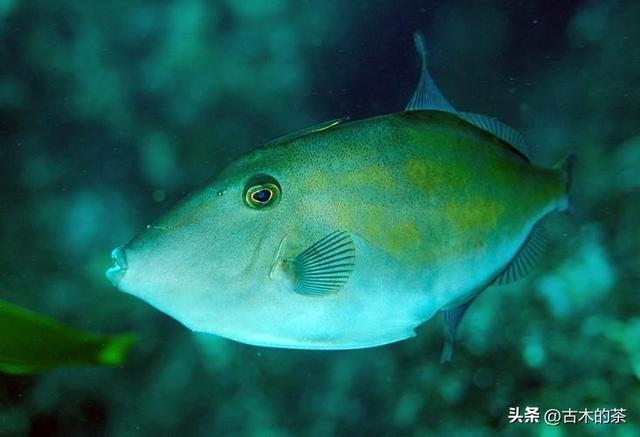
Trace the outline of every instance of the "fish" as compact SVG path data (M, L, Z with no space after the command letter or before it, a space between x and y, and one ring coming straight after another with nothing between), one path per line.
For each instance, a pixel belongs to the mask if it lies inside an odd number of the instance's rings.
M422 64L418 84L404 111L358 120L334 119L263 144L238 157L207 184L191 194L124 246L112 251L113 266L105 274L118 289L142 299L196 332L209 333L247 344L271 347L324 350L365 348L388 344L415 336L415 328L442 312L447 334L441 359L449 361L457 327L470 304L486 288L520 279L532 269L544 248L544 233L538 223L553 211L569 211L573 154L550 169L535 164L526 156L523 135L494 118L456 110L440 91L428 71L428 53L423 33L414 33L414 44Z
M123 363L129 350L137 340L137 335L128 333L112 335L97 334L73 329L53 320L4 301L0 301L0 373L21 375L37 373L57 367L87 365L119 366Z

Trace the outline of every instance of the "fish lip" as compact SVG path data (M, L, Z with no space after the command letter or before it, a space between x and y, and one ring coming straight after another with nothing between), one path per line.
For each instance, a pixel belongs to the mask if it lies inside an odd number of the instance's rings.
M114 263L114 265L105 272L107 278L115 287L121 281L126 272L127 268L127 263L125 251L122 247L116 247L111 253L111 257Z

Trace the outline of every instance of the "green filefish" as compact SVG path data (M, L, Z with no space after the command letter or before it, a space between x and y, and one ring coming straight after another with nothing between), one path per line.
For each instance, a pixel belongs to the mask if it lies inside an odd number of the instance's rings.
M15 374L29 374L60 366L99 365L116 366L122 363L129 349L137 341L134 334L104 335L79 331L68 327L57 322L0 300L0 372Z
M191 195L123 247L112 251L114 265L106 275L120 289L142 299L194 330L256 345L308 349L348 349L378 346L414 336L414 328L442 311L451 336L470 302L489 285L513 281L530 270L543 245L538 222L551 211L569 209L568 191L572 158L551 169L532 164L520 148L523 139L516 131L490 117L456 111L435 85L427 69L427 51L422 35L416 32L414 40L423 65L418 86L404 111L357 121L333 120L278 139L240 156L207 185ZM443 357L449 357L451 340Z

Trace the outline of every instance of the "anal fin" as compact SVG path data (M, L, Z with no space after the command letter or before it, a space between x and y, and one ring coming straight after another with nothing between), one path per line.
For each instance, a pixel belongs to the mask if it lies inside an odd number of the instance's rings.
M522 278L532 271L537 263L542 257L546 244L546 237L542 226L538 223L533 228L521 247L513 258L501 272L496 277L493 284L500 285L508 284Z

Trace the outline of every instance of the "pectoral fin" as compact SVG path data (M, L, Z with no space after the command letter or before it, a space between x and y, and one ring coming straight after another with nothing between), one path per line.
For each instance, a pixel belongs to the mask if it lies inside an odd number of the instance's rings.
M355 247L350 233L342 231L336 231L324 237L295 257L284 262L288 265L294 284L294 291L302 295L315 296L321 296L338 292L344 287L354 268L355 262Z

